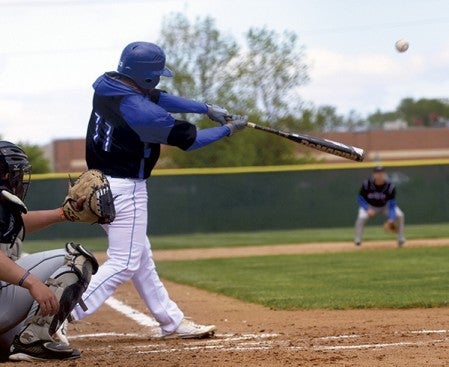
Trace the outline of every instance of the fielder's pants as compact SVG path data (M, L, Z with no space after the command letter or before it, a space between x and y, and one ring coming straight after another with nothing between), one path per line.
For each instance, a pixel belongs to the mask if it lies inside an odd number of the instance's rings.
M369 218L367 211L363 208L359 207L358 217L355 223L355 243L362 243L362 238L363 232L366 222ZM398 227L398 239L397 237L398 242L405 242L404 231L404 214L397 205L395 211L396 215L396 219L395 220ZM388 208L385 206L380 208L374 207L369 207L376 212L375 216L382 214L388 217Z
M12 343L14 336L20 333L25 325L24 322L33 304L34 300L27 289L14 285L3 282L0 282L0 351L7 351ZM55 277L61 273L65 260L66 253L65 249L36 253L21 258L15 262L29 271L38 278L44 282L51 277Z
M182 312L169 296L157 273L149 241L147 235L147 220L148 216L147 205L148 198L146 180L114 178L108 177L113 195L115 197L116 219L109 225L104 225L108 238L107 260L92 277L88 288L82 297L88 309L87 313L83 311L78 304L72 312L74 319L81 319L93 313L114 293L118 286L130 280L155 318L160 324L163 333L168 334L175 331L184 317Z

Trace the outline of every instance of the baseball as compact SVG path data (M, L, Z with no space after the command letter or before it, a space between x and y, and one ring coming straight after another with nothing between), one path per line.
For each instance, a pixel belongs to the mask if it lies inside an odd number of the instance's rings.
M406 51L409 47L409 42L405 39L399 39L395 44L395 45L397 51L402 53Z

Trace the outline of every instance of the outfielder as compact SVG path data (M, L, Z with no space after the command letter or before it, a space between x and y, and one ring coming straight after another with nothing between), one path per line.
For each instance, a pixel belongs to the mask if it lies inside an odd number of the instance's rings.
M27 156L18 146L6 141L0 141L0 357L16 361L50 360L57 359L71 359L80 357L80 351L56 340L52 337L81 298L82 292L86 289L91 277L98 270L98 264L93 255L79 244L67 243L65 249L48 251L32 254L25 257L20 257L22 242L26 231L32 232L65 220L62 208L28 212L23 202L29 183L31 168ZM75 211L81 208L85 197L72 206Z
M398 247L402 247L405 242L404 231L404 214L397 205L396 200L396 190L394 184L388 180L384 167L378 166L373 169L371 177L363 183L358 196L359 211L357 219L355 223L355 246L361 246L363 230L366 222L369 218L382 214L386 215L388 219L385 225L385 229L390 228L397 232Z
M108 259L98 270L82 299L88 307L87 312L78 307L73 310L73 319L81 319L97 310L116 289L121 284L131 280L146 305L160 325L163 337L197 338L212 335L215 330L215 325L200 325L186 319L176 303L171 300L157 273L147 233L147 180L159 157L161 144L173 145L188 152L203 147L243 129L247 124L247 117L230 116L224 108L171 95L156 88L161 76L172 77L172 72L165 65L165 55L161 48L154 44L145 42L134 42L125 47L121 55L117 72L108 72L98 78L94 84L93 108L86 135L86 158L88 167L101 170L108 176L114 197L117 216L113 224L103 226L108 236ZM191 123L176 119L170 113L186 113L207 114L210 119L220 122L221 126L199 130ZM176 217L172 224L176 227Z

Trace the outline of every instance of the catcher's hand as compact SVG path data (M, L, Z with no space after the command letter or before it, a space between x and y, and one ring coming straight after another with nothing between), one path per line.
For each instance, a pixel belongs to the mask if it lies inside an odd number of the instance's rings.
M78 179L74 180L70 179L68 193L63 203L62 209L68 221L106 224L111 223L115 218L115 210L114 201L108 180L104 174L98 170L91 169L84 172Z
M398 228L395 222L393 221L386 221L384 224L384 228L385 232L390 233L396 233L398 232Z

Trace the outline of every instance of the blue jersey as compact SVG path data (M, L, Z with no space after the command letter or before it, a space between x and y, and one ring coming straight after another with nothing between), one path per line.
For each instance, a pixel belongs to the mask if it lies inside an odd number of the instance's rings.
M110 72L99 77L94 84L93 108L88 127L86 139L86 160L89 168L98 169L113 177L130 178L148 178L160 155L160 144L176 146L184 150L193 150L209 144L230 134L229 127L223 126L197 131L196 127L189 122L175 119L170 113L207 113L208 108L206 104L171 95L156 89L146 94L121 81L122 76L114 72Z
M389 219L394 219L396 215L395 213L396 203L395 196L396 198L396 192L395 185L387 180L383 185L376 185L372 177L364 182L360 190L358 197L358 204L366 210L368 210L370 206L378 208L384 207L388 205L388 215Z

